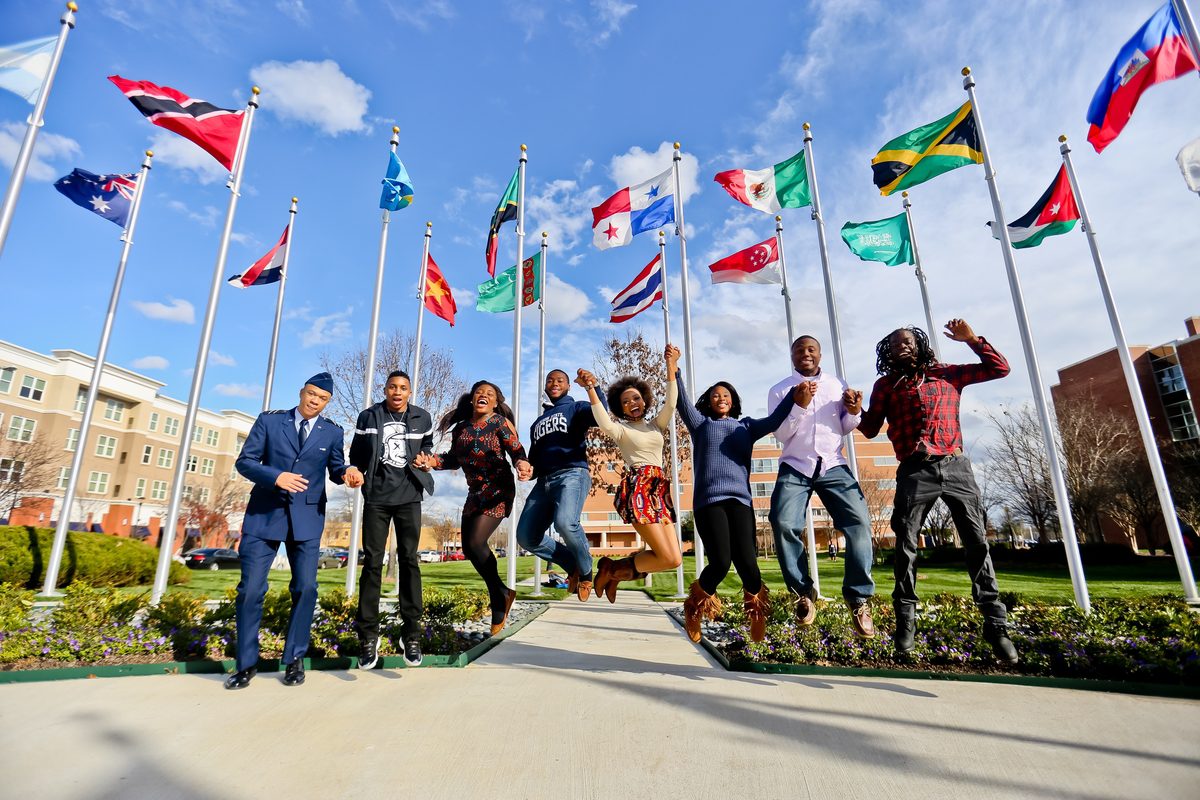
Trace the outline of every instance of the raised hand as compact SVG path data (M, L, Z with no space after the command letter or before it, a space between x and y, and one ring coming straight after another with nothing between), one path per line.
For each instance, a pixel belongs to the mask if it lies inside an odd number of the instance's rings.
M842 401L847 412L852 415L856 415L861 414L863 394L861 391L848 388L843 394Z
M803 381L793 387L793 397L796 405L803 408L808 408L817 390L818 386L817 382L813 381Z
M969 344L975 342L977 338L969 324L964 320L960 318L953 318L945 326L945 336L954 341L964 342Z
M577 370L577 375L575 382L582 387L586 389L597 386L598 382L594 375L589 371L581 368Z
M674 345L668 344L665 349L664 354L669 375L673 375L677 368L681 353L680 349Z
M364 477L361 472L356 467L350 466L345 472L343 477L346 486L352 489L362 486L364 482Z
M277 478L275 482L276 486L286 491L293 493L304 492L308 487L308 481L300 474L288 472L282 472Z

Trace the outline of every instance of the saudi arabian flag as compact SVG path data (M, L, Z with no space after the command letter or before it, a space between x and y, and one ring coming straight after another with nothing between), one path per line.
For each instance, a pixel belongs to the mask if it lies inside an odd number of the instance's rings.
M516 266L514 265L494 278L479 285L476 306L478 310L491 313L513 312L515 306L514 302L516 278ZM531 305L540 298L541 251L523 261L524 279L524 299L523 306Z
M959 167L984 161L971 103L967 102L952 113L936 121L908 132L886 143L872 160L873 182L884 196L916 185Z
M841 227L841 236L851 251L862 260L881 262L890 266L915 263L906 215L902 213L893 217L876 221L868 221L859 223L847 222Z
M767 169L754 170L734 169L717 174L714 179L736 200L764 212L774 213L783 208L799 208L812 205L805 158L803 150L786 160Z
M1075 223L1080 217L1067 176L1065 165L1061 165L1054 181L1027 213L1007 226L1013 248L1029 248L1039 245L1046 237L1066 233L1074 228Z

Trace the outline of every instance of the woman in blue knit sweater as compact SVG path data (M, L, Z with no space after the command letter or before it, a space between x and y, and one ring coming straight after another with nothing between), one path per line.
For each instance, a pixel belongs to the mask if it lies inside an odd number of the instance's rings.
M753 446L757 440L779 428L793 407L794 398L790 393L768 417L760 419L742 418L740 397L732 385L722 380L705 390L692 409L680 378L676 378L680 396L678 410L692 437L694 487L693 492L693 510L696 530L704 544L709 563L692 586L684 606L686 631L692 642L700 642L702 619L716 616L720 610L717 588L727 575L732 563L743 583L744 605L749 620L752 641L762 641L769 605L767 588L762 582L757 560L756 529L749 482Z

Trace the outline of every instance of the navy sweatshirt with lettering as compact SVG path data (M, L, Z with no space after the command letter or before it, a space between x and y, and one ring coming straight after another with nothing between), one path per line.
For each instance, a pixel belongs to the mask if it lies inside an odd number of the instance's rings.
M590 403L586 401L577 401L568 395L564 395L556 401L543 403L543 413L531 424L528 458L534 469L535 476L542 477L564 469L573 468L587 468L586 443L586 432L596 425ZM601 402L608 408L602 395Z

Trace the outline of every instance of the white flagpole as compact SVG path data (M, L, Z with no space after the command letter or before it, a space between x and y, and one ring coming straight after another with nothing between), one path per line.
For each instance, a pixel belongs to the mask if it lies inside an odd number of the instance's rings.
M213 273L205 318L200 339L188 404L184 420L165 526L159 533L159 554L150 604L157 604L166 590L176 531L192 441L192 436L198 410L221 289L225 281L225 269L230 239L244 171L244 163L255 111L258 107L259 88L255 86L247 106L240 136L240 149L227 185L231 192Z
M372 406L376 363L377 341L390 218L390 210L382 209L381 230L378 253L376 278L366 360L364 366L364 375L362 409ZM357 569L363 506L362 492L354 491L353 498L345 587L347 595L352 595L356 592ZM395 153L399 142L398 135L399 127L393 126L389 144L391 153Z
M927 287L926 276L923 270L911 210L912 205L907 191L903 191L902 195L909 235L913 250L915 265L915 274L920 288L927 326L928 338L935 356L940 363L941 359L939 338L936 334Z
M297 212L298 197L293 197L291 202L283 262L281 270L273 328L264 388L263 411L269 410L273 386L286 283L288 275L288 268L293 239L294 225Z
M1059 138L1060 150L1096 270L1098 280L1113 333L1134 412L1153 479L1186 601L1193 606L1200 605L1200 598L1179 524L1167 479L1124 332L1116 308L1115 303L1098 247L1095 230L1089 218L1070 156L1070 148L1064 135Z
M659 239L660 278L661 286L665 344L671 344L669 304L668 299L665 248L665 233L659 230ZM680 490L677 428L672 419L670 427L669 438L671 459L672 499L676 509L677 517L681 515L680 508ZM676 569L677 585L676 600L686 597L684 566L682 560ZM683 548L682 529L681 525L675 524L678 545L681 553ZM698 532L694 534L694 544L699 547L700 538ZM698 566L696 572L697 581L702 568Z
M432 221L427 221L424 237L417 295L418 303L418 313L412 371L410 385L412 402L416 402L416 396L420 373L423 330L423 322L425 306L425 290L428 271L429 254L431 241Z
M688 268L688 262L686 248L686 234L680 172L681 155L679 142L674 142L673 157L674 200L676 223L676 233L679 243L681 263L680 269L683 312L684 342L684 355L686 370L686 383L689 396L696 398L695 375L691 329ZM703 543L698 536L694 536L695 570L697 579L705 566L705 556ZM662 288L665 301L668 289L664 276L664 282ZM682 510L677 506L677 514L681 518ZM693 510L693 528L695 519Z
M1188 5L1186 0L1171 0L1176 14L1180 22L1192 53L1195 57L1200 58L1200 33L1197 28L1197 23Z
M147 150L131 203L127 225L121 237L123 245L116 272L88 389L75 450L44 580L42 594L57 596L57 580L69 528L70 517L89 436L92 418L101 380L111 333L122 287L128 258L145 185L153 156L152 151Z
M831 332L836 371L842 380L848 380L842 352L840 330L828 253L825 229L821 208L812 143L813 139L810 123L804 122L804 138L805 160L811 195L811 215L817 226L818 243L823 272L829 321ZM853 433L844 437L849 467L854 477L858 479L858 468Z
M521 352L521 324L524 295L524 213L527 148L524 143L520 147L518 175L518 212L516 225L517 245L517 258L515 279L512 388L511 406L514 416L514 427L520 435L520 374ZM522 510L523 503L519 491L514 498L513 513L509 522L508 546L506 551L507 581L509 587L515 589L517 582L517 566L518 544L516 536L516 525Z
M783 235L782 217L778 215L774 218L776 222L776 241L778 250L782 282L781 294L784 299L784 304L788 338L788 345L789 349L796 336L793 317L790 292L788 286L787 271Z
M15 212L16 206L33 152L39 129L44 125L44 113L70 30L75 26L75 13L78 9L76 2L67 2L65 11L60 19L60 28L57 41L33 111L27 121L27 130L16 158L7 189L0 207L0 251L1 255Z
M963 87L968 94L977 127L985 174L994 214L993 232L998 233L1035 403L1039 414L1063 541L1076 602L1084 614L1090 613L1090 602L1069 502L1069 496L1059 458L1054 428L1034 346L1009 234L990 157L981 113L974 90L975 84L969 67L963 67Z
M541 247L541 274L539 278L539 355L537 380L543 382L544 388L545 370L545 346L546 316L545 312L547 273L547 253L548 249L547 232L542 232ZM541 557L535 557L533 578L534 582L534 589L530 596L537 597L543 596L541 574ZM543 395L539 391L538 398Z

